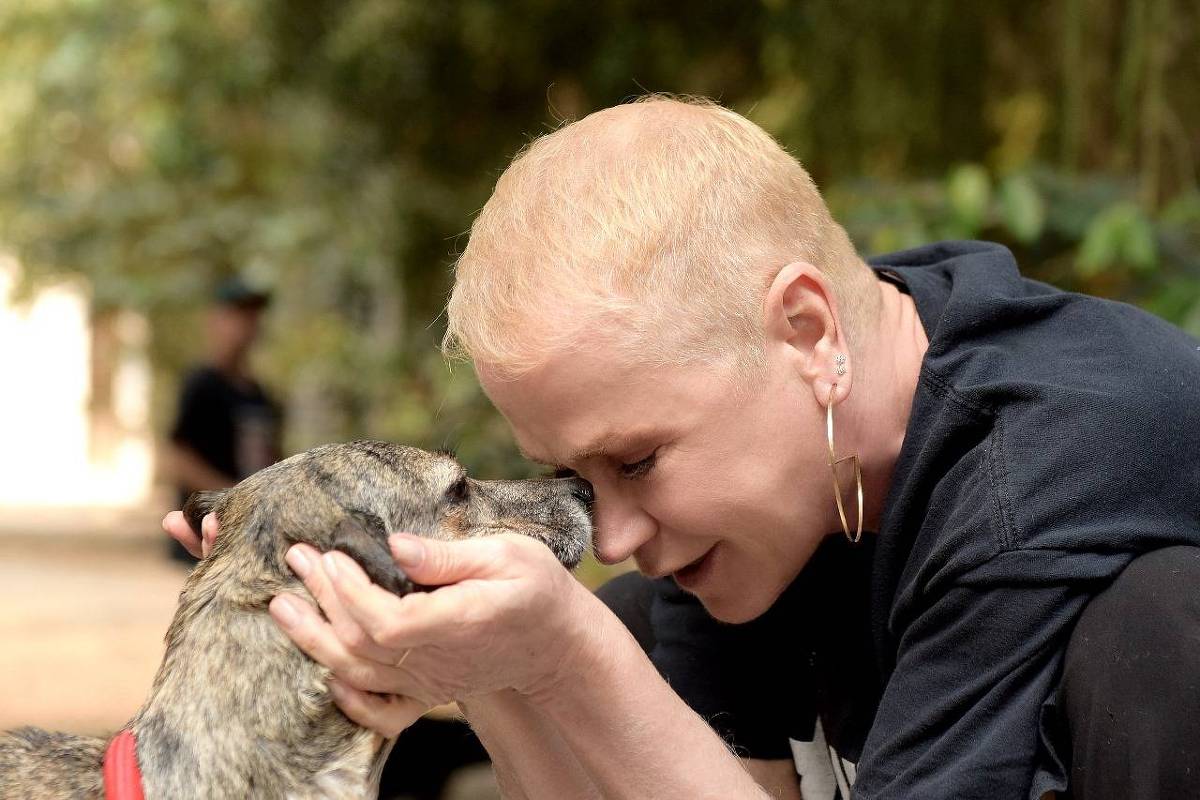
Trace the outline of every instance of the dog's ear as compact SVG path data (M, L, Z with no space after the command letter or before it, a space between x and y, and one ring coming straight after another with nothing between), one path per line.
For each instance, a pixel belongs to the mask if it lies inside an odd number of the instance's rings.
M201 536L201 523L204 516L213 511L216 507L225 497L227 490L201 491L191 494L184 506L183 513L193 531L197 536Z
M340 521L333 532L331 549L340 550L355 560L375 584L400 596L404 596L417 588L395 563L388 547L386 526L378 516L360 511L354 511Z

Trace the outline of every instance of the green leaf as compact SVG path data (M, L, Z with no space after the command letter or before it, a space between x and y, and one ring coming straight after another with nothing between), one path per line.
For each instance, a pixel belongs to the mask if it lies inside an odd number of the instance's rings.
M1087 278L1093 277L1103 272L1117 262L1120 249L1119 222L1109 210L1096 216L1087 227L1075 264L1075 271L1080 277Z
M948 178L947 193L952 213L969 235L974 235L983 225L991 195L991 180L985 169L975 164L965 164L954 169Z
M1046 214L1045 202L1028 176L1024 174L1014 174L1005 179L999 188L1000 210L1004 223L1016 238L1023 243L1029 243L1037 239L1044 229Z
M1092 277L1119 265L1127 266L1139 271L1150 271L1157 265L1158 255L1155 235L1150 221L1138 206L1130 202L1121 202L1111 206L1095 217L1089 225L1076 263L1076 272L1082 277Z
M1127 221L1122 244L1122 259L1137 270L1144 272L1153 270L1157 264L1158 256L1154 232L1146 216L1137 208Z

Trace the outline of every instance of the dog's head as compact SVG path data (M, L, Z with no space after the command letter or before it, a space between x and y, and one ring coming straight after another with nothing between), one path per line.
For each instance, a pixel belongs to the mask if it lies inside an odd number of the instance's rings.
M222 529L211 552L189 575L166 639L166 652L146 706L134 723L143 775L199 773L213 765L243 765L221 778L250 783L259 769L296 775L295 794L349 797L374 797L389 744L379 735L359 727L337 710L328 691L329 671L297 649L266 613L272 598L286 592L311 599L283 558L294 543L306 543L321 551L339 550L356 560L375 583L399 595L417 589L393 562L386 536L392 532L407 532L448 541L506 532L525 534L542 542L569 568L577 564L591 542L591 487L580 479L481 481L470 479L452 456L378 442L364 441L318 447L262 470L226 491L194 494L183 511L196 531L205 513L216 512ZM212 720L222 720L220 737L198 735L211 729ZM182 796L179 789L161 789L155 796ZM293 795L293 791L263 791L272 796Z
M570 569L577 565L591 542L591 486L579 478L506 481L473 480L451 455L374 441L359 441L318 447L262 470L226 491L194 493L183 510L195 531L206 512L217 512L222 531L207 562L221 562L222 579L260 587L265 600L281 583L293 580L282 557L293 543L308 543L320 551L339 550L354 558L377 585L402 594L415 588L393 563L387 542L389 532L406 532L447 541L505 532L528 535L546 544L562 563Z

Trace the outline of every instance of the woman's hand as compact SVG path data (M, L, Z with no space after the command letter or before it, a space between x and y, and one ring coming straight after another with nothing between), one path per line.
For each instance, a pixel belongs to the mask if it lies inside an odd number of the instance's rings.
M271 602L271 615L296 644L336 674L330 685L335 701L350 718L389 737L398 734L434 705L510 687L528 695L547 690L571 668L572 635L588 629L587 614L570 610L597 605L544 546L524 536L504 535L448 544L397 533L390 542L395 560L415 582L444 588L400 598L373 585L355 562L341 553L323 554L306 545L295 545L286 556L289 564L319 603L328 622L308 603L293 595L281 595ZM215 514L205 516L198 537L179 510L164 517L163 529L198 558L208 556L220 528Z
M374 585L353 560L338 551L322 555L308 545L295 545L286 559L324 611L327 621L308 603L292 595L278 595L270 605L271 614L286 634L306 653L332 670L337 680L330 684L339 707L354 721L392 737L434 705L511 688L528 697L553 692L558 681L581 668L576 662L590 628L590 614L604 609L567 573L544 545L521 535L500 535L456 542L439 542L396 533L389 541L395 562L417 583L441 588L400 598Z
M203 518L201 528L201 536L197 536L190 526L182 511L175 510L167 514L162 521L162 527L168 534L186 548L190 554L199 559L207 557L218 533L218 525L216 515L210 513Z

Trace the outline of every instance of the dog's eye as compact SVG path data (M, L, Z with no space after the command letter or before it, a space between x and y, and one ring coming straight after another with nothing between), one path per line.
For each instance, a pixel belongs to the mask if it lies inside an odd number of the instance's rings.
M452 504L458 504L466 501L469 493L469 485L467 477L462 476L447 488L444 497L445 502Z

